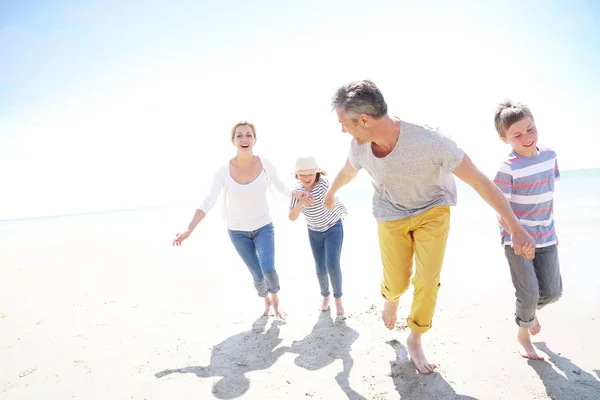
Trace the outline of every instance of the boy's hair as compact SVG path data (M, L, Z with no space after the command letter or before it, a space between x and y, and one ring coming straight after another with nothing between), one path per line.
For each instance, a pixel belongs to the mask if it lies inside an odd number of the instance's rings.
M318 172L317 174L316 172L316 177L315 182L318 182L320 179L321 175L322 174ZM299 180L298 176L299 175L295 174L295 178Z
M510 126L524 118L529 117L534 120L533 116L530 110L526 105L512 101L507 99L497 106L494 118L495 127L500 137L506 137L506 133Z

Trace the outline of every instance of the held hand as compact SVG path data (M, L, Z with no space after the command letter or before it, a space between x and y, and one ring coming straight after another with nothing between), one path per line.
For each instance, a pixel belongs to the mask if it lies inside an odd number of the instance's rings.
M521 255L528 259L532 259L535 257L535 253L536 243L523 229L517 231L512 234L512 246L516 255Z
M334 195L332 192L328 192L325 197L324 200L324 204L325 208L330 209L330 210L334 208L335 203L335 199L336 200Z
M182 242L190 236L191 232L189 229L181 233L176 234L176 236L173 241L172 245L175 246L181 246Z

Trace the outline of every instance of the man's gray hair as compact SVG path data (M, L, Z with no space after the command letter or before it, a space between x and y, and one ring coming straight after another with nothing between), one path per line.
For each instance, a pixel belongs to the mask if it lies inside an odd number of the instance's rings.
M381 92L373 82L368 80L361 80L348 83L338 88L332 100L331 105L333 110L340 109L343 113L351 118L356 123L360 115L365 114L378 120L387 114L387 105Z

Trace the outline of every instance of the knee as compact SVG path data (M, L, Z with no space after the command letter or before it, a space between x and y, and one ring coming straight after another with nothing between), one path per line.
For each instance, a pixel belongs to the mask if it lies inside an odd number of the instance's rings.
M519 307L519 308L526 309L536 309L540 301L540 297L534 294L522 294L517 296L517 303Z

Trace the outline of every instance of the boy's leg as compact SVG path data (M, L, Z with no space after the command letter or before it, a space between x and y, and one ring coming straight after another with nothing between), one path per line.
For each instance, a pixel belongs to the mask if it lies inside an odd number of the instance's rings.
M515 255L511 246L505 246L505 255L508 261L512 280L515 289L516 301L515 321L520 328L532 328L536 317L536 310L539 298L539 287L534 265L533 260L530 260L520 255ZM536 250L536 259L538 255Z
M329 287L329 279L327 273L325 246L325 236L323 232L318 232L308 229L309 241L315 262L316 273L322 296L327 298L330 294ZM323 303L323 311L326 311L327 305Z
M383 267L383 276L380 287L381 293L385 300L382 317L385 326L389 329L393 329L396 323L398 302L401 295L408 289L412 272L414 250L413 249L413 239L410 230L410 218L404 218L399 220L380 222L378 224L378 231L380 250Z
M557 247L556 245L536 249L536 254L533 261L538 282L539 282L539 298L537 306L538 310L549 304L557 301L562 295L562 280L560 270Z
M250 232L228 230L230 238L235 249L251 273L253 278L254 285L260 298L268 295L268 288L264 276L260 267L260 262L257 256L256 249Z
M536 323L536 309L539 297L539 287L534 265L533 261L519 255L515 255L511 246L505 246L505 255L508 261L513 284L515 288L516 304L515 321L519 327L517 339L521 346L520 353L521 357L537 360L543 359L537 353L532 343L529 330L537 330Z

